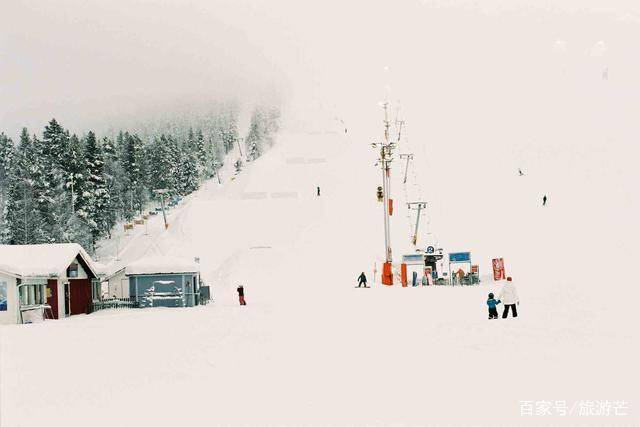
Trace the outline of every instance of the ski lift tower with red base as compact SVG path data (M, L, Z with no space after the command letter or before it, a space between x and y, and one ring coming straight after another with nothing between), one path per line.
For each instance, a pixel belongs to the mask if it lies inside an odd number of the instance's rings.
M383 264L382 279L382 284L387 285L393 285L392 254L390 243L390 230L389 217L392 211L392 201L390 198L390 163L392 160L392 150L396 147L395 143L389 141L389 123L387 111L387 103L383 103L385 115L384 119L385 127L384 142L380 143L371 143L374 148L379 149L380 157L377 164L381 165L382 177L382 184L384 222L385 244L385 263Z

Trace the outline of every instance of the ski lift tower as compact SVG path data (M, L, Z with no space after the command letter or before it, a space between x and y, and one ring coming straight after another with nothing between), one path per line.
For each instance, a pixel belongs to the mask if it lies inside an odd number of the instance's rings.
M400 159L406 159L406 163L405 172L404 176L403 183L406 183L409 164L410 160L412 160L414 156L412 153L408 153L404 154L401 153L400 155Z
M391 208L390 191L390 164L393 160L392 155L392 150L396 148L396 144L389 141L389 129L390 125L388 117L388 103L384 102L383 106L385 115L384 121L385 127L384 138L383 142L377 143L372 143L373 148L379 149L380 158L376 164L381 166L382 176L384 225L385 243L385 263L383 264L382 281L384 285L393 285L392 260L392 252L390 242L390 231L389 216Z
M426 202L408 202L407 207L412 210L417 210L417 215L415 229L414 233L412 237L412 242L415 247L417 244L417 240L418 232L420 217L422 209L426 209Z
M168 189L156 189L158 190L153 190L154 193L159 194L161 202L161 206L163 217L165 228L166 229L168 228L169 224L168 225L166 214L164 200L164 195L168 193Z
M212 165L214 169L215 176L217 177L218 184L221 184L221 182L219 174L219 170L222 166L222 163L220 162L214 161Z

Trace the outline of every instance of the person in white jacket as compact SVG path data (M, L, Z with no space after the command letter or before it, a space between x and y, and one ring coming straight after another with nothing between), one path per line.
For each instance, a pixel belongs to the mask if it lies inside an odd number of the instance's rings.
M516 306L519 302L517 291L511 277L507 277L507 281L503 285L498 297L498 300L504 304L504 310L501 318L507 318L508 316L509 309L511 306L513 317L517 317L517 311Z

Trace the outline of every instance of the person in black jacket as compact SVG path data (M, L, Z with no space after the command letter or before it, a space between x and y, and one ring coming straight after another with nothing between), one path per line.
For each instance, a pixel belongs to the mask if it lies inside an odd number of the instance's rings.
M244 290L243 285L239 285L237 289L237 290L239 297L239 301L240 305L246 305L246 302L244 296Z
M364 272L362 272L360 276L358 278L358 287L361 287L363 284L365 288L369 287L367 285L367 280Z

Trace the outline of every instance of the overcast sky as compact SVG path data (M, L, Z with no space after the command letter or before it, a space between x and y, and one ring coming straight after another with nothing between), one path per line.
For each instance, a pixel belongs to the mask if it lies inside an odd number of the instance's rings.
M323 105L362 125L369 120L379 120L376 102L385 98L403 100L407 114L414 114L414 126L432 116L451 125L464 116L479 126L486 126L488 118L482 111L487 103L499 105L494 114L509 114L512 108L503 108L506 103L517 103L525 96L538 97L549 91L558 73L591 68L595 75L610 62L626 63L624 69L611 70L621 78L638 74L638 39L640 23L640 6L635 1L567 0L517 0L453 1L436 0L356 1L142 0L13 0L0 3L0 128L14 136L22 125L39 132L46 121L54 116L80 134L88 127L100 128L125 116L150 114L176 107L232 97L250 101L276 93L300 106ZM519 105L529 114L539 107L535 101Z

